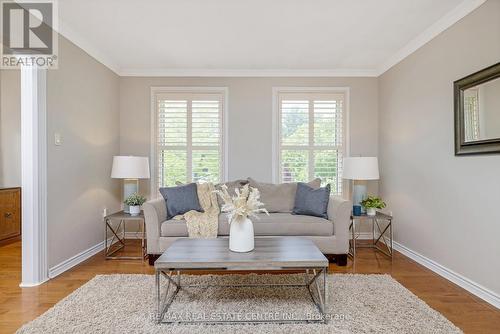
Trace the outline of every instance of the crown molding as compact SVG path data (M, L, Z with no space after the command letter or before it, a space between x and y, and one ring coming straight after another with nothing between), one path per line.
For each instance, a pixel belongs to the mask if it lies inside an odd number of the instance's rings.
M377 77L377 71L369 69L345 69L319 70L315 69L311 70L287 69L165 69L160 68L156 69L121 69L120 76L131 77Z
M59 18L59 22L58 33L65 37L67 39L88 54L93 58L108 68L116 74L120 76L120 68L116 62L105 54L105 53L97 48L94 44L90 42L86 39L80 34L74 31L63 19Z
M416 51L464 17L486 2L488 0L465 0L451 11L444 16L408 43L387 60L377 71L377 76L381 75L391 68Z

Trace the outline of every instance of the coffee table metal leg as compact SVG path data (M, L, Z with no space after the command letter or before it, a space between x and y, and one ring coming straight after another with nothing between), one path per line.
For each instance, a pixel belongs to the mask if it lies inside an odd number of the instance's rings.
M328 294L327 293L327 275L328 267L327 267L323 269L323 297L324 303L323 316L324 316L326 311Z
M158 270L156 270L155 275L155 280L156 296L157 310L156 317L156 321L157 323L161 323L162 318L161 315L161 308L160 295L161 297L160 288L160 271Z
M181 276L180 271L176 271L176 280L172 279L172 270L168 274L161 270L157 270L156 273L157 304L157 310L158 314L157 323L161 323L166 313L171 305L177 294L180 289L180 280ZM162 297L161 290L161 275L167 279L167 284L164 292ZM170 289L171 285L175 289L170 297L169 296Z
M326 295L327 280L327 268L323 268L318 271L314 269L312 270L313 278L308 281L306 285L310 295L313 302L316 306L323 317L323 321L326 322L325 316L327 300L326 302L327 294ZM323 289L320 289L320 286L318 282L318 278L323 275ZM317 295L317 299L314 295L312 289L314 284L315 291Z
M324 302L323 297L321 293L317 279L317 277L314 282L315 284L316 290L318 295L321 312L324 312Z
M181 271L177 270L172 270L167 273L162 270L156 270L155 275L157 314L156 323L198 324L218 324L259 323L326 323L327 287L327 273L328 267L323 268L312 269L305 269L305 284L263 284L241 285L214 285L220 287L239 287L280 286L305 287L308 291L313 302L316 306L321 315L322 319L313 320L309 319L285 320L281 320L233 321L229 320L211 321L198 320L189 321L177 320L171 321L163 319L173 302L181 287ZM162 295L161 288L161 275L167 280L167 284L165 290ZM186 288L193 287L210 287L210 285L188 285L183 286ZM323 276L323 286L321 290L318 280L320 276ZM169 294L171 285L175 289L169 298ZM310 271L312 274L312 278L310 278ZM173 278L174 272L176 277Z

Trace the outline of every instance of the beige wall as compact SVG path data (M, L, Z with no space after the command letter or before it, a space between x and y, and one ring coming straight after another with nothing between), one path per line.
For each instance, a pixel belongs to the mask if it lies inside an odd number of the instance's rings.
M351 155L378 155L378 91L376 78L156 78L122 77L120 81L120 153L125 154L150 156L150 86L207 86L228 87L229 95L228 113L229 118L228 159L229 169L228 173L229 179L244 178L251 176L259 180L272 181L272 88L281 86L350 87ZM149 195L149 181L141 181L141 193ZM377 194L377 182L371 182L369 191Z
M0 188L13 187L21 187L21 118L20 83L20 70L1 70L0 73Z
M120 194L119 182L110 178L112 157L119 152L119 80L118 76L74 45L61 37L59 41L59 69L47 71L47 110L48 162L48 252L49 268L103 241L102 209L107 206L109 212L120 208L119 198ZM54 146L54 132L62 134L63 142L61 146Z
M381 191L395 215L395 240L405 246L495 292L500 295L500 269L498 257L500 253L498 204L500 197L500 155L454 157L453 102L453 81L498 62L500 58L500 0L490 0L380 77L380 121Z

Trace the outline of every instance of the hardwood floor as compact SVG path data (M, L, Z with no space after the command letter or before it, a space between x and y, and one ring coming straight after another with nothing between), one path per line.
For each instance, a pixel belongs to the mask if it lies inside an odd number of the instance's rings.
M40 286L31 288L19 288L21 265L21 242L17 241L10 244L0 246L0 333L12 333L24 323L36 318L60 300L98 274L127 273L153 274L153 269L146 261L142 262L137 260L105 260L102 253L95 256L57 277ZM500 310L497 309L402 255L396 252L392 262L384 256L370 249L359 249L355 266L349 261L347 266L339 267L334 264L330 264L330 273L384 273L389 274L432 307L444 315L466 333L500 333ZM129 250L136 252L140 251L138 241L132 240Z

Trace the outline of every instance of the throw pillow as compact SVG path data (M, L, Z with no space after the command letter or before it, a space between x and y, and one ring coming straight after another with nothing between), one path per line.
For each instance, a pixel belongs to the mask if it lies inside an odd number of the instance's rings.
M297 188L294 207L292 213L298 215L305 215L321 217L327 219L328 219L327 211L330 194L330 183L326 186L321 188L315 189L304 183L298 183Z
M159 190L161 194L164 198L166 202L167 214L167 221L178 215L181 215L189 211L194 210L201 212L204 212L200 205L197 192L197 187L196 183L190 183L190 184L173 187L168 187L160 188Z
M251 178L247 178L251 187L257 188L260 193L261 202L264 203L264 207L271 213L279 212L280 213L289 213L293 211L297 187L297 182L289 183L275 184L258 182ZM321 179L317 178L307 183L308 185L315 189L320 187L321 183Z
M220 190L222 185L225 184L228 188L228 192L232 197L236 196L235 189L238 188L238 189L242 187L249 182L246 180L236 180L234 181L228 181L230 182L216 184L215 187L216 189ZM219 207L223 207L224 202L221 197L217 195L217 199Z

